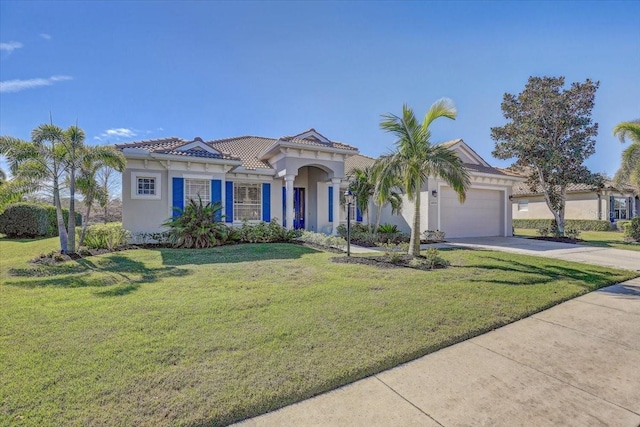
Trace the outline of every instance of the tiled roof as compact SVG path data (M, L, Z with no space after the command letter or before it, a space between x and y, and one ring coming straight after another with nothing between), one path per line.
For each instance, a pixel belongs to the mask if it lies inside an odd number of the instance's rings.
M244 167L251 170L261 168L272 169L268 162L258 159L258 155L275 142L276 140L272 138L259 137L255 136L241 136L238 137L223 139L207 142L208 145L222 152L232 154L240 158Z
M358 151L358 148L339 142L333 141L329 144L325 143L314 138L312 140L311 138L303 139L289 136L285 136L280 138L281 141L290 142L305 145L317 146L328 147L346 150Z
M359 154L355 154L357 155L349 156L345 161L345 174L350 175L352 171L356 168L363 169L371 166L377 161L373 158Z
M239 158L225 153L214 153L201 149L193 148L185 150L179 150L180 147L195 141L203 142L198 138L194 139L194 141L188 141L175 137L168 138L153 140L146 140L134 143L120 144L115 145L118 149L131 148L139 149L154 153L174 155L189 157L234 160L239 160Z
M478 172L482 173L498 175L509 176L500 170L496 168L490 166L486 166L475 164L465 163L465 165L469 170Z

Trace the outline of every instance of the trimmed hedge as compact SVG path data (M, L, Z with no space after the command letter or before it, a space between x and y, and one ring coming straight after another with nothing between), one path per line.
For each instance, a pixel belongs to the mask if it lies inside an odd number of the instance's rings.
M112 223L102 224L95 224L87 227L83 246L84 246L90 249L105 249L112 250L120 246L128 244L131 237L129 231L123 228L121 223L117 222ZM80 235L80 229L76 230L77 241L79 241Z
M612 227L611 222L604 220L581 220L565 219L565 229L573 229L583 231L610 231ZM555 225L555 219L513 219L513 228L532 229L538 229L545 228L552 229Z
M52 237L58 235L58 231L56 210L55 206L49 205L38 205L45 209L48 217L49 225L47 233L47 236ZM69 211L70 210L62 208L64 224L68 226ZM76 211L76 226L82 226L82 217L80 213Z
M626 222L624 227L625 237L631 241L640 242L640 217L636 217L631 220Z
M0 216L0 233L3 233L12 238L30 238L46 236L49 227L49 223L46 209L39 205L28 203L18 203L8 206Z

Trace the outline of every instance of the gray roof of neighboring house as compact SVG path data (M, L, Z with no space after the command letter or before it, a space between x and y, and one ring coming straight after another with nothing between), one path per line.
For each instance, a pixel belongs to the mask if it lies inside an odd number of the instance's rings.
M354 169L358 168L361 169L372 166L376 160L373 158L359 154L355 154L357 155L349 156L345 161L345 174L350 175Z
M120 149L129 148L141 149L149 152L205 158L215 158L235 160L241 160L243 166L247 169L255 169L259 168L272 169L271 165L267 162L258 158L261 153L278 141L282 141L295 144L326 147L358 152L357 148L339 142L331 141L327 143L313 137L303 138L298 137L308 132L316 132L313 128L301 134L293 136L285 136L281 138L271 138L255 136L242 136L208 141L204 141L198 137L191 141L187 141L180 138L174 137L123 144L117 144L116 147ZM199 141L220 152L221 154L212 153L202 150L193 149L181 151L179 147L197 141Z
M527 182L518 182L513 185L513 196L525 196L538 195L542 194L542 190L537 186L532 190ZM574 193L595 192L599 190L597 187L591 184L579 183L571 183L567 185L567 193ZM608 190L627 192L632 193L634 192L633 188L628 187L621 190L616 187L611 180L605 180L603 189ZM517 172L512 174L518 176Z

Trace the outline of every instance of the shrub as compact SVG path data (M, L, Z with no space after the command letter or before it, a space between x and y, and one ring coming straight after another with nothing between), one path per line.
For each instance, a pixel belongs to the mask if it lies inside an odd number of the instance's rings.
M338 236L329 236L321 233L317 233L310 231L304 230L295 238L299 241L315 245L322 247L331 248L335 248L343 250L347 244L346 240Z
M121 223L117 223L113 223L101 224L97 224L87 227L83 245L87 248L92 249L105 249L112 250L120 246L126 245L129 242L130 234L127 230L123 228ZM80 231L76 231L79 239Z
M49 224L47 234L47 236L58 236L58 227L56 210L55 206L49 205L40 205L46 210L48 218ZM62 211L64 224L68 226L69 210L63 208ZM76 226L82 226L82 217L80 213L76 211Z
M267 223L263 221L255 224L250 224L246 221L244 221L241 227L234 232L237 233L237 239L242 242L253 243L260 243L290 242L299 234L299 230L288 230L278 223L277 218L273 218L271 222Z
M611 231L611 223L606 220L579 220L567 219L565 222L565 229L569 229L569 228L582 231ZM555 219L513 219L513 228L534 229L548 228L549 230L553 230L555 226Z
M401 262L404 255L408 253L409 245L408 243L404 243L396 244L390 241L384 243L379 243L376 245L384 250L384 256L388 258L388 261L394 264Z
M424 257L425 263L427 267L431 269L438 268L443 268L448 266L449 262L440 256L439 252L436 248L431 248L426 251Z
M379 243L386 243L390 241L396 244L410 241L407 234L399 232L396 226L396 232L392 233L385 233L383 232L373 233L371 227L360 224L352 224L351 231L351 242L363 246L368 246L370 247L375 246ZM347 234L346 225L342 224L337 227L338 235L346 240ZM390 228L393 229L394 225Z
M8 206L0 216L0 232L12 238L19 237L30 238L42 236L46 236L48 231L49 223L45 208L39 205L30 203L17 203Z
M548 237L551 233L550 227L541 227L537 229L537 234L542 237Z
M629 220L618 220L617 222L616 220L615 226L618 231L624 232L626 225L627 224L631 221Z
M146 244L161 244L159 245L167 244L170 242L169 238L170 234L167 230L162 232L142 232L134 233L131 239L132 243L145 245Z
M388 234L392 234L399 233L399 231L397 225L391 224L381 224L378 228L377 232L380 233Z
M220 217L223 209L221 202L209 203L204 204L200 198L196 201L191 199L183 211L179 208L175 208L180 214L176 217L168 220L162 225L169 228L169 241L174 247L189 248L206 248L224 243L231 233L225 224L215 220Z
M631 241L640 242L640 217L635 217L625 225L625 231L624 229L625 236L625 240Z
M573 239L578 239L580 235L581 232L579 230L571 228L565 228L565 237Z

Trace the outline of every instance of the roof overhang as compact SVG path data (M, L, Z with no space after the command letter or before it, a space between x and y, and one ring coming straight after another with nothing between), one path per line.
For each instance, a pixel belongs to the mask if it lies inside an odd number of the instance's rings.
M303 151L310 151L340 154L349 155L359 154L359 150L354 150L338 148L328 146L314 145L308 145L297 143L293 143L281 140L277 140L258 155L258 159L263 160L267 160L276 154L280 153L287 154L288 150Z

